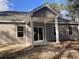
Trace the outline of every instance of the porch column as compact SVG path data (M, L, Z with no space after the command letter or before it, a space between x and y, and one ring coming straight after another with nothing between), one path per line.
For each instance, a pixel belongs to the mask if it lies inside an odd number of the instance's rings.
M56 33L56 43L59 43L59 34L58 23L58 17L57 15L55 19L55 23Z
M29 16L30 18L30 22L32 34L32 46L34 46L34 30L33 21L31 17L31 15Z
M45 42L47 42L47 38L46 27L46 23L44 23L44 28L45 32L44 30L45 34L44 36L45 38Z

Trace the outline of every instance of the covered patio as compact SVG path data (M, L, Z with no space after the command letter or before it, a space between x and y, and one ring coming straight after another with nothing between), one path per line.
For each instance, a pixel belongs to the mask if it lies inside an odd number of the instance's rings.
M59 43L59 35L58 28L58 24L57 20L58 22L57 17L53 18L43 17L32 17L30 18L30 22L32 33L32 43L33 45L37 44L35 45L39 44L52 43Z

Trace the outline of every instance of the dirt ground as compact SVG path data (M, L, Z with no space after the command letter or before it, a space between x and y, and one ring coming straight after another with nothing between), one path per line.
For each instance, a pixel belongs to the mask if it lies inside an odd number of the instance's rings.
M29 48L23 47L24 48L22 49L18 49L20 50L15 49L11 49L3 52L0 52L1 56L0 54L0 59L79 59L79 41L67 41L62 43L56 44L51 44L39 45L32 47L27 47ZM22 48L22 47L18 47L21 48ZM15 51L16 50L18 51ZM13 52L14 51L16 52ZM5 54L5 52L6 52L6 53Z

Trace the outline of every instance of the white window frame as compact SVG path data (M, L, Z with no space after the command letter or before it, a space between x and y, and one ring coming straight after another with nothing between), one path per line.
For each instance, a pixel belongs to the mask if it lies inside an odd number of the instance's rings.
M17 38L21 38L23 37L18 37L17 34L18 36L18 32L17 31L19 26L23 26L23 29L24 27L24 25L17 25L16 28L16 36ZM24 38L24 29L23 30L23 36Z

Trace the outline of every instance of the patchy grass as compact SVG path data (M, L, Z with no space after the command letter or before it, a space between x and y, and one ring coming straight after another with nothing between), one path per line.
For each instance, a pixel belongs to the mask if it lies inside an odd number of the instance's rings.
M41 45L35 46L29 49L30 48L25 48L20 50L16 52L10 53L8 53L14 50L11 50L0 57L0 59L79 59L79 41L68 41L58 44L51 44Z

